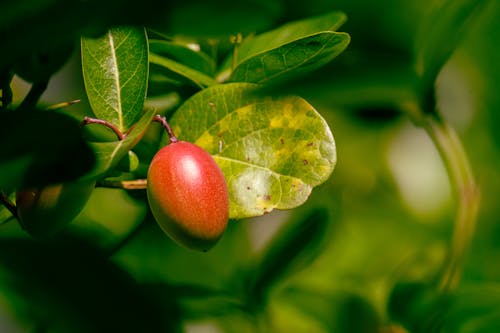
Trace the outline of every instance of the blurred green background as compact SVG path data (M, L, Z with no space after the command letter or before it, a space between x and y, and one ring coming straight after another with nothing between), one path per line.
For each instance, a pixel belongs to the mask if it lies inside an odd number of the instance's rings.
M0 332L392 332L419 331L419 324L436 316L444 332L495 332L500 326L500 205L500 178L497 172L500 160L500 57L500 2L480 0L464 26L448 27L459 30L459 42L439 74L435 84L437 107L461 138L482 192L477 228L465 264L462 282L455 296L441 302L419 293L440 267L448 251L456 205L443 163L429 137L398 109L399 101L414 90L412 72L422 39L433 39L441 17L432 17L443 1L347 0L274 1L193 1L163 4L160 9L126 1L123 8L142 8L136 16L124 10L117 11L123 19L110 19L111 5L72 25L61 18L67 8L54 0L38 3L43 10L55 10L53 20L46 18L46 41L61 35L51 35L55 23L66 24L75 35L112 24L135 23L150 25L162 33L205 37L264 31L286 22L338 9L346 13L349 21L339 30L350 33L352 40L347 50L326 67L282 88L306 98L327 120L334 133L338 151L338 164L330 180L315 189L306 204L292 211L274 212L260 218L232 222L219 244L207 253L196 253L177 246L160 231L149 211L144 192L97 188L86 207L63 235L50 244L33 241L12 221L0 225ZM67 110L78 119L88 112L77 48L67 64L54 76L41 100L47 104L82 98L82 102ZM13 36L31 37L20 25L38 12L32 1L21 1L16 10L0 12L2 32L9 38L9 26L19 29ZM27 83L16 77L13 91L16 104L29 87ZM147 136L137 149L148 157L153 145ZM0 206L0 221L7 221L10 213ZM12 50L22 53L27 45Z

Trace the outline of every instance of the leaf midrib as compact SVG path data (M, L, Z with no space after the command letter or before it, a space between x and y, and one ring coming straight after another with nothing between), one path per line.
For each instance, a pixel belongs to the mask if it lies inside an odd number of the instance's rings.
M117 93L117 108L116 110L118 114L118 125L121 130L124 129L122 109L121 92L120 81L120 77L118 69L118 64L115 47L115 42L112 34L108 31L108 38L110 45L111 58L114 66L117 70L113 71L115 86Z

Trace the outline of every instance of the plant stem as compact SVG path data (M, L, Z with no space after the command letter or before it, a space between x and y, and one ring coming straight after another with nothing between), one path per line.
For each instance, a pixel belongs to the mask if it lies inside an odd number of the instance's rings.
M475 180L465 151L455 131L447 124L443 122L429 121L427 131L439 151L448 171L451 183L456 193L457 207L452 238L449 258L445 264L439 285L439 289L444 292L453 290L458 286L461 276L462 268L466 253L474 233L476 224L480 198L480 192Z
M467 251L475 230L480 198L480 192L473 175L467 155L459 138L454 130L443 120L439 116L436 110L432 112L426 112L416 103L409 103L402 107L410 115L417 125L423 128L430 137L439 153L447 171L451 185L454 191L457 202L457 208L454 223L454 227L448 257L443 266L438 287L441 292L446 293L454 290L460 282L463 265Z
M0 203L2 203L17 220L19 220L16 206L3 191L0 191Z
M100 187L115 188L119 188L127 190L139 190L146 189L147 187L147 180L145 179L137 179L135 180L124 181L116 180L117 181L111 180L103 180L98 182L97 186Z
M82 127L83 126L91 124L97 124L105 126L111 129L115 133L117 137L120 141L126 138L126 134L122 133L120 129L113 124L107 121L95 118L88 117L86 116L81 123Z
M232 68L230 68L234 71L238 62L238 57L239 45L241 44L242 40L242 36L239 32L237 35L231 36L230 41L233 45L233 51L232 64Z
M169 136L170 143L175 143L179 141L173 132L173 131L169 125L165 117L159 115L155 115L153 118L153 122L154 121L161 123L162 125L166 130Z
M67 107L80 102L82 100L78 99L77 100L67 101L68 102L63 102L56 104L50 106L45 109L49 110L57 110L61 108Z

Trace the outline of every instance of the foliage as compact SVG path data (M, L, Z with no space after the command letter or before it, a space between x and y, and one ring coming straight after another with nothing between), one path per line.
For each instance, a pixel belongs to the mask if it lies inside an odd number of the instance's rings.
M496 1L323 1L265 0L157 2L24 0L0 5L0 141L0 332L107 332L111 331L200 332L210 329L225 332L493 332L499 329L498 308L500 272L495 262L499 252L497 216L499 144L498 117L500 70L496 61L499 5ZM169 139L153 118L156 114L165 115L179 139L196 143L212 155L225 175L231 200L230 223L220 242L205 254L180 247L162 234L150 213L145 192L145 178L152 157ZM66 229L46 240L33 240L16 221L15 192L21 189L77 181L97 184L85 208ZM89 120L84 116L107 121L107 128ZM24 92L22 78L32 85Z

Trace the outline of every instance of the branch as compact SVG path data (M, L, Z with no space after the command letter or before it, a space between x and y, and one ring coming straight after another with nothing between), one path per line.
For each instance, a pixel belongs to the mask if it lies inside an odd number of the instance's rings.
M82 100L78 99L77 100L67 101L68 102L63 102L56 104L50 106L45 109L47 110L57 110L66 107L71 106L71 105L79 103Z
M102 125L111 129L116 135L119 141L121 141L126 138L126 134L122 133L120 129L113 124L107 121L95 118L93 118L85 116L82 122L81 121L81 126L85 126L91 124L97 124Z
M417 125L423 128L428 134L438 151L447 171L450 182L455 194L457 205L457 209L454 222L454 228L448 257L443 266L438 287L441 292L446 293L455 289L460 282L464 260L475 230L480 199L480 192L475 180L467 155L460 140L455 132L445 121L441 119L437 110L428 113L416 103L406 103L402 108L410 115Z

